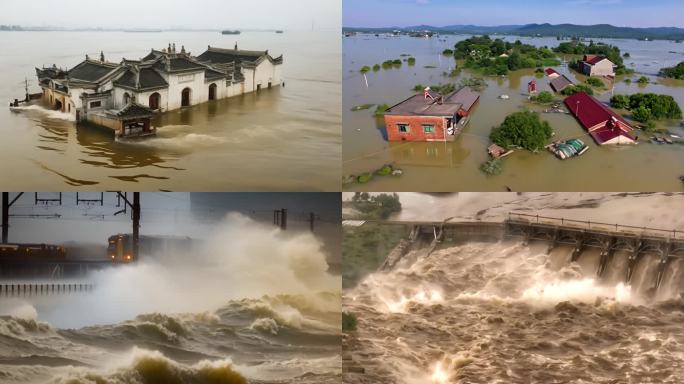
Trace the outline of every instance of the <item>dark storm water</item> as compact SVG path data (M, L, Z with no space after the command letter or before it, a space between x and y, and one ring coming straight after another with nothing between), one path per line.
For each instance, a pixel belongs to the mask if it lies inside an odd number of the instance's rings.
M417 84L432 85L456 82L473 75L464 69L455 80L442 75L455 66L453 58L441 56L441 51L470 36L447 36L429 39L403 37L390 38L361 35L343 39L343 175L358 174L376 169L389 162L404 170L402 177L377 177L369 183L348 185L349 190L386 191L502 191L507 186L516 191L680 191L683 185L677 178L683 174L684 145L659 145L645 142L646 135L637 131L643 143L633 147L598 147L571 115L542 114L542 118L549 121L558 138L580 137L591 149L579 158L561 161L546 151L536 154L525 151L518 151L504 160L502 175L487 176L478 169L488 158L489 134L492 128L501 124L506 115L525 108L540 111L545 109L527 102L527 82L536 78L532 70L515 71L505 78L486 77L487 84L463 134L452 143L389 143L383 138L384 120L372 117L372 110L352 112L350 108L363 104L395 104L413 94L412 88ZM655 76L661 67L674 65L684 60L684 45L666 41L611 40L604 41L619 46L622 51L632 54L624 63L636 70L635 79L644 74L652 81L649 85L625 84L620 77L613 91L617 94L651 92L671 95L684 107L684 81L665 80ZM367 72L368 88L359 68L397 58L402 54L412 54L416 59L415 67L404 63L400 68ZM662 121L657 125L683 138L684 134L679 121ZM521 38L524 43L553 47L559 45L555 38ZM586 78L559 66L558 70L576 82L582 82ZM550 90L547 78L537 79L539 91ZM612 93L608 90L596 96L607 103ZM509 94L510 100L499 100L501 94ZM511 41L518 37L508 36Z
M118 62L121 58L137 59L147 54L151 48L162 48L172 41L196 55L208 46L231 47L237 42L244 49L267 50L274 55L284 54L283 76L285 87L199 105L163 114L154 121L159 128L157 138L136 143L115 141L109 134L86 128L78 128L62 114L36 108L20 113L12 113L6 108L0 109L0 128L3 138L0 142L0 175L6 180L13 180L4 189L23 190L118 189L206 191L253 190L334 190L339 189L341 141L340 134L341 115L339 109L341 97L339 35L334 32L309 32L287 31L283 34L250 32L235 36L225 36L215 32L166 32L158 33L92 32L3 32L0 41L1 59L0 100L8 101L23 95L23 81L25 77L34 82L29 92L37 92L34 67L56 64L61 67L73 67L88 54L93 57L103 50L108 61Z

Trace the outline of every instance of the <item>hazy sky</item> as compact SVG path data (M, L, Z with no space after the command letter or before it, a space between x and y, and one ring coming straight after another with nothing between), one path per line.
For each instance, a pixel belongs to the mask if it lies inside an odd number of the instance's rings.
M482 25L503 25L537 23L612 24L618 26L646 27L653 26L671 26L684 27L684 1L678 0L549 0L420 0L344 0L343 25L347 27L363 27L408 26L424 24L436 26L469 24Z
M341 24L341 0L194 0L190 1L172 0L122 0L106 1L84 0L38 0L24 1L0 0L0 24L6 24L30 26L40 26L126 28L162 28L182 26L197 29L231 28L278 29L310 29L313 21L316 29L339 29Z

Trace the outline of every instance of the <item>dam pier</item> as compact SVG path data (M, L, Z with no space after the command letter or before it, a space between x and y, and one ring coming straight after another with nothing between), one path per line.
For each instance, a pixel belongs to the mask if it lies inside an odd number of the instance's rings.
M653 255L659 259L655 273L653 289L658 290L669 267L676 259L684 259L684 231L671 230L550 217L512 212L502 221L450 221L450 219L441 222L419 221L372 221L380 224L404 227L408 235L396 245L379 268L382 271L392 270L409 252L420 249L428 256L441 245L470 241L500 241L505 239L518 238L525 244L539 241L548 242L548 254L556 247L563 245L572 247L571 262L575 262L580 259L585 251L592 248L601 250L596 275L601 278L616 257L627 257L627 268L624 280L627 284L631 281L636 268L646 255ZM353 225L362 225L369 221Z

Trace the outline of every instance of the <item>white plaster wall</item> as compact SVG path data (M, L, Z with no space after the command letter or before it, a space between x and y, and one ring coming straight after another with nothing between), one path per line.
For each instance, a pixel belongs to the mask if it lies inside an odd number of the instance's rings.
M168 89L164 88L165 89L160 89L147 91L139 93L138 92L136 100L138 104L140 104L149 107L149 99L152 94L156 92L160 94L160 107L162 111L168 110L168 102L169 96Z
M613 65L610 61L606 60L604 60L594 65L592 68L591 74L595 76L599 76L614 75Z
M209 88L211 84L216 84L217 87L216 92L216 99L222 99L228 97L228 90L226 86L226 82L225 79L217 79L219 80L209 81L205 83L205 91L206 95L205 96L207 102L208 100L209 92Z
M269 81L274 86L279 86L281 83L281 69L282 65L273 65L269 60L264 60L254 69L243 69L243 74L245 78L244 87L244 93L257 91L257 85L261 85L261 89L267 89Z
M256 89L254 80L255 76L254 70L252 69L247 69L243 68L242 73L245 79L243 83L244 84L244 88L243 88L245 93L252 92Z
M170 75L168 81L169 84L167 102L167 110L172 110L181 108L182 96L182 90L187 87L191 89L190 100L190 105L195 105L207 100L208 96L207 85L205 85L204 78L204 71L189 73L178 75ZM193 73L194 77L193 80L180 82L179 78Z
M75 109L78 108L82 108L82 102L81 97L80 99L81 94L88 92L87 91L81 88L69 88L70 97L73 104L72 107L72 111L75 116Z
M257 66L256 71L256 78L254 90L256 90L256 85L261 84L263 90L264 89L268 88L268 83L271 82L272 86L276 86L280 85L281 81L281 69L282 65L273 65L269 60L265 60Z
M235 83L228 86L227 85L226 92L226 96L224 97L231 97L239 95L243 93L242 90L242 83Z
M110 106L115 109L121 109L125 105L123 100L124 98L124 94L127 93L132 97L134 96L134 92L130 90L118 87L114 87L113 89L111 102Z

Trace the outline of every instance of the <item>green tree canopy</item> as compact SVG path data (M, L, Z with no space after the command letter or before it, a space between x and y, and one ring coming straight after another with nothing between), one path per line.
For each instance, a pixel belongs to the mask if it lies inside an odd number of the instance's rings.
M534 152L544 147L547 140L552 136L552 130L548 122L541 120L539 114L531 111L521 111L508 115L500 126L492 130L490 137L492 141L503 148L507 148L513 146L519 146Z
M387 219L392 214L401 211L401 205L398 194L385 194L371 195L368 193L360 193L356 192L351 200L354 208L369 218L382 219Z
M684 80L684 61L681 62L673 67L668 67L661 69L660 73L662 76L677 79Z

